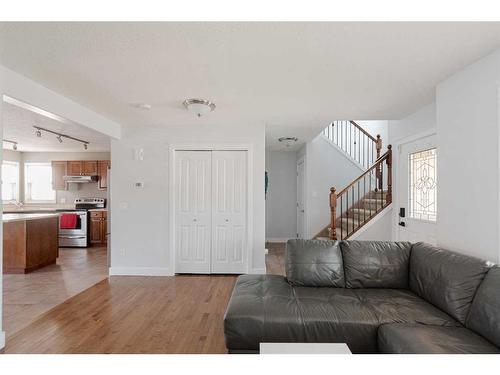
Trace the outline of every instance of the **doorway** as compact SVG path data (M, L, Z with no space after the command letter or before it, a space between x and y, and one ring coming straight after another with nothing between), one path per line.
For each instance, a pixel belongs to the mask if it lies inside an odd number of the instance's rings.
M398 184L400 215L403 213L401 209L404 209L404 216L399 218L398 235L399 240L414 242L424 241L436 245L437 237L437 180L437 160L436 135L434 134L398 146L399 158Z
M305 174L306 170L305 161L305 157L303 157L298 160L297 165L297 238L306 238L306 201Z

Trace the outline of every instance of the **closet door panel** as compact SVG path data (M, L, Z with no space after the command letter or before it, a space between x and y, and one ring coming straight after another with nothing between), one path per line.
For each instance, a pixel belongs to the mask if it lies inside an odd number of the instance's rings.
M176 215L175 221L176 225L176 273L210 273L211 263L212 210L211 203L212 196L211 187L211 151L176 151L176 164L175 179L176 199L175 203Z
M247 153L243 151L212 151L212 183L213 209L212 220L213 224L212 247L212 273L243 273L247 271L247 186Z

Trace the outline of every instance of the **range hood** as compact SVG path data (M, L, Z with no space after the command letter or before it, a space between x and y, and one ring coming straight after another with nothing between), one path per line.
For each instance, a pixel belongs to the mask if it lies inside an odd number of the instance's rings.
M63 176L63 180L66 182L71 183L88 183L97 182L98 180L98 176L84 176L79 175L75 176Z

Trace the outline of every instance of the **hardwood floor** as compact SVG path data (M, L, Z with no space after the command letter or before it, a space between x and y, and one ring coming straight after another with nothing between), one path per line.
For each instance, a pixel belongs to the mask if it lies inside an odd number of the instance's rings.
M206 276L185 275L172 277L112 277L102 281L54 308L7 339L5 353L226 353L223 334L223 316L237 276L218 275ZM266 257L266 263L269 273L282 273L284 245L268 245L269 253Z
M86 249L60 249L58 258L56 263L27 274L4 274L3 279L3 328L6 332L7 339L23 328L27 326L38 318L44 313L102 280L107 278L107 270L106 247Z

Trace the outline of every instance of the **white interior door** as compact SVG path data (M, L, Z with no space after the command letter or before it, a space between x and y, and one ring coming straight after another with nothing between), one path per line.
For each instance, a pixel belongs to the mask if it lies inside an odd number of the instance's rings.
M212 239L212 273L242 273L247 272L247 183L247 151L212 151L212 193L213 211L212 218L213 222Z
M303 158L298 161L297 166L297 238L306 238L305 221L305 161Z
M175 183L176 193L175 201L176 213L175 221L176 267L176 273L210 273L211 267L211 250L212 214L211 151L176 151L176 179Z
M399 207L405 209L405 218L400 218L399 233L399 240L404 241L417 242L421 241L436 244L437 233L436 218L437 201L436 156L437 151L436 146L436 136L432 135L415 141L403 144L399 146L398 186L399 198Z

